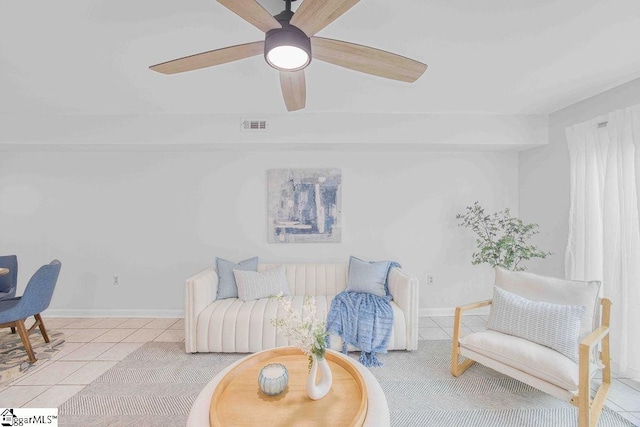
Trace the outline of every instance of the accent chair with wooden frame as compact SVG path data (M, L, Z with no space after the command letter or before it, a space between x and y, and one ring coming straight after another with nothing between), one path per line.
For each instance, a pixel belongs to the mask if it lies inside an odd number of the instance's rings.
M31 363L35 363L37 360L33 351L29 337L29 333L38 326L45 342L50 342L41 314L49 305L55 288L61 267L61 263L57 260L53 260L50 264L40 267L29 281L22 296L0 300L0 328L11 327L17 329L28 356ZM35 323L27 330L25 324L25 320L32 316L35 318Z
M497 267L496 272L495 286L531 301L567 306L585 307L579 326L580 330L577 357L577 362L553 349L520 337L489 329L461 337L462 314L471 310L492 305L492 299L455 308L451 371L455 378L459 376L476 361L488 367L570 403L578 407L578 427L596 426L611 383L609 335L610 299L599 298L600 282L587 282L559 279L523 272L513 272ZM602 382L593 399L591 399L590 380L600 367L602 371ZM467 358L461 362L460 356Z

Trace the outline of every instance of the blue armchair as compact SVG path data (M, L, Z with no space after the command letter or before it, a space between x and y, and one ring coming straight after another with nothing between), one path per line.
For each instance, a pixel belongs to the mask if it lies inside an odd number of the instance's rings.
M61 267L61 263L57 260L53 260L50 264L40 267L29 281L22 296L0 300L0 328L9 327L17 329L29 358L30 363L36 363L36 359L29 338L29 334L37 325L46 343L50 341L40 313L46 309L49 305L55 288ZM31 316L34 316L36 322L27 330L25 324L25 320Z
M17 280L18 264L16 255L12 255L8 256L0 256L0 268L5 268L9 269L9 274L0 275L0 300L14 297L17 289Z

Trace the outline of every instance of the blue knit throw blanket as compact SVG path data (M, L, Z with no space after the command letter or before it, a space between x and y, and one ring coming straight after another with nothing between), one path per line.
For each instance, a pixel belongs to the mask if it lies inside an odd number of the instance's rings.
M399 267L399 263L391 262L387 274L387 282L385 286L388 296L382 297L368 293L343 291L334 297L327 317L326 330L343 338L343 353L347 354L347 345L352 345L361 350L360 361L363 365L369 367L382 365L375 353L386 353L393 326L393 312L390 302L392 298L388 290L388 272L394 267Z

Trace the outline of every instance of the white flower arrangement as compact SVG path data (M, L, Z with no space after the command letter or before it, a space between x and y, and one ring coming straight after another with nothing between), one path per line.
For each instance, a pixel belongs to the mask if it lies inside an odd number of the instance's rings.
M309 366L311 366L313 354L319 359L325 358L326 348L326 339L328 335L325 329L325 321L318 319L315 304L315 299L311 295L306 295L304 299L301 312L294 309L291 299L287 299L281 294L270 297L276 299L285 311L285 318L270 319L271 323L275 326L278 332L282 332L293 341L294 345L297 347L309 357Z

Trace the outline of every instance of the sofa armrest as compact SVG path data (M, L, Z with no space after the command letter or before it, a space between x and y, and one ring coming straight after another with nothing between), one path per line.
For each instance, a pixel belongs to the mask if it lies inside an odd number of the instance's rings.
M413 276L404 270L396 267L391 270L388 277L389 291L397 305L401 308L405 315L405 319L407 330L407 350L417 350L418 346L418 308L419 296L418 291L419 289L417 277Z
M214 301L217 293L218 281L218 277L216 272L213 267L196 274L186 280L185 305L185 351L188 353L196 352L196 331L198 316L206 307Z

